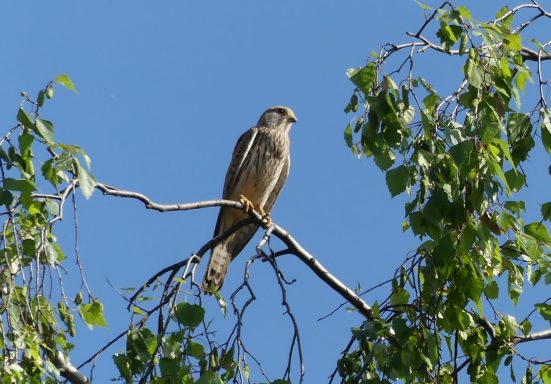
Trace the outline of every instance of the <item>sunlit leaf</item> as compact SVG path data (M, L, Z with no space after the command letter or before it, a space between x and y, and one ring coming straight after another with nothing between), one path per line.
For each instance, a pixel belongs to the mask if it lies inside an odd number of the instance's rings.
M89 304L83 304L79 305L79 312L85 324L92 328L95 326L108 327L103 313L103 304L96 300Z
M45 140L47 144L51 144L50 145L54 143L53 134L53 125L50 121L44 120L37 118L35 123L36 129L41 137Z
M77 92L76 88L73 82L67 74L60 74L53 80L56 82L62 85L68 89L72 91Z
M551 304L543 303L538 303L540 304L535 304L534 306L540 315L547 321L551 324Z
M546 227L543 223L536 222L527 225L524 227L524 231L528 234L535 238L537 240L546 243L551 244L551 239Z
M92 195L95 189L97 183L94 177L84 168L79 166L78 171L78 180L80 189L85 199L89 199Z

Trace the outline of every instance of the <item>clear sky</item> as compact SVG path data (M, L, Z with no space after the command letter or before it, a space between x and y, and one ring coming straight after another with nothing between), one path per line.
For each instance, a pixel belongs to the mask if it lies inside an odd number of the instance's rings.
M121 188L143 192L159 203L192 202L220 197L225 173L236 140L270 105L283 104L292 107L299 120L292 130L292 172L272 213L273 221L290 231L296 239L347 285L369 287L388 278L416 243L409 234L402 234L403 198L391 199L382 176L370 160L356 160L344 144L343 129L350 119L343 111L353 89L345 74L347 68L364 65L370 53L384 43L405 41L405 31L412 31L423 22L423 12L413 0L366 1L174 1L4 1L0 6L1 57L0 126L4 131L13 127L22 89L32 94L60 72L69 74L78 88L78 95L57 87L55 97L42 114L56 124L56 140L83 146L92 159L92 170L98 180ZM81 327L73 362L77 365L129 324L125 303L111 287L139 287L151 274L195 252L211 237L218 211L214 208L186 212L158 213L145 210L138 202L102 196L97 192L89 202L79 198L80 252L91 289L104 303L109 327L90 332ZM322 322L316 321L343 301L290 255L279 262L287 278L298 280L288 288L288 299L299 322L304 352L307 384L325 382L350 336L350 328L361 323L359 314L342 310ZM245 341L272 379L283 374L292 326L283 311L277 285L268 265L255 264L252 279L258 299L245 317ZM255 251L251 245L232 265L222 293L228 297L241 278L245 259ZM116 376L110 356L124 347L120 342L102 356L93 377L100 383ZM491 16L502 2L466 1L477 20ZM68 219L58 234L70 258L74 244ZM436 88L445 87L446 69L432 64L425 75L434 76ZM226 319L217 318L216 328L223 330L234 320L230 314ZM534 197L528 207L536 211L541 200ZM365 297L372 304L384 291ZM275 240L271 245L277 250L282 246ZM441 2L424 1L434 6Z

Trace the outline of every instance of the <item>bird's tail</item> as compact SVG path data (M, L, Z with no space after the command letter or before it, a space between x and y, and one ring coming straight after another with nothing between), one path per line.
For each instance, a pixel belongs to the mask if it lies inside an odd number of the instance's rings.
M231 260L231 254L228 252L226 244L219 244L213 248L211 255L203 281L203 287L206 292L213 288L219 292L221 288Z
M221 289L225 277L230 263L241 251L258 229L258 226L254 224L248 224L231 235L220 243L213 247L210 258L203 281L203 288L207 291L213 288L218 291Z

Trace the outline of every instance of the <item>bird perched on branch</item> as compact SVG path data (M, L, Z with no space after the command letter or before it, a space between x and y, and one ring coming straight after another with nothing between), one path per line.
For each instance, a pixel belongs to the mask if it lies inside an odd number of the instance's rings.
M293 123L297 121L294 113L290 108L282 106L276 106L266 110L261 116L256 126L246 131L238 140L226 175L223 192L223 199L239 201L244 205L244 209L239 209L228 207L221 207L213 236L218 236L233 225L245 219L250 211L254 209L264 216L270 224L269 213L280 191L288 176L290 164L290 145L289 132ZM203 288L208 291L213 289L220 290L227 272L229 264L241 251L259 228L259 224L251 223L242 227L213 247L203 282Z

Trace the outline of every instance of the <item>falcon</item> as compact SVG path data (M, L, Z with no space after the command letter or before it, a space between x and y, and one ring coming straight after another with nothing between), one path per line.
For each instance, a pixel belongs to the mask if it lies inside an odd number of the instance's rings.
M233 152L232 159L227 171L223 191L223 199L239 201L243 204L244 210L230 207L221 207L213 236L218 236L233 225L247 218L249 212L254 209L260 213L271 223L269 213L279 193L288 176L290 165L290 143L289 134L292 124L297 122L294 112L290 108L283 106L276 106L268 109L263 113L258 121L257 125L244 132L238 140ZM203 281L203 288L208 292L221 289L229 264L242 250L258 229L260 225L252 223L244 226L214 246L211 251L211 255Z

